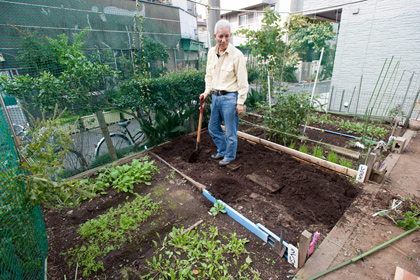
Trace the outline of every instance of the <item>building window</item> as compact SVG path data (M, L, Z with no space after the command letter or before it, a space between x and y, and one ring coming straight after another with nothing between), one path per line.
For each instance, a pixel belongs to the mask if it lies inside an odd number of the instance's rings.
M248 24L250 24L254 23L254 19L255 13L249 13L248 16L247 21L248 19Z
M246 23L246 15L239 15L239 26L244 26Z

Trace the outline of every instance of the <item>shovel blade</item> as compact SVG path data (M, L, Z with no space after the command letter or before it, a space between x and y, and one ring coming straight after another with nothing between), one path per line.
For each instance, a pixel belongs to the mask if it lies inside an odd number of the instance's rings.
M197 150L194 150L190 156L188 161L189 163L193 163L196 162L201 151L200 149L195 149Z

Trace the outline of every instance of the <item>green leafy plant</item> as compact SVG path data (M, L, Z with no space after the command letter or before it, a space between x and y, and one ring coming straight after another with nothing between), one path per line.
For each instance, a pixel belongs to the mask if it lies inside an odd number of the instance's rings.
M252 88L251 88L250 92L247 97L247 99L245 103L248 108L253 109L257 107L259 103L260 104L263 103L266 99L266 91L265 93L262 89L258 91Z
M112 187L121 191L126 192L133 193L134 185L142 183L148 185L152 184L148 181L151 179L152 175L159 172L158 168L154 165L154 161L149 161L147 155L140 160L134 159L129 166L128 164L117 166L106 167L102 169L95 183L98 188L103 188Z
M403 228L408 229L408 230L416 227L420 227L420 220L418 216L420 215L420 211L416 205L411 205L411 210L404 213L403 214L404 219L397 219L397 217L394 217L394 220L397 220L396 225Z
M72 248L63 254L69 256L69 263L70 267L74 263L78 263L83 269L83 276L87 277L93 272L105 271L101 258L105 257L110 252L119 248L126 242L131 241L136 230L150 217L157 214L160 210L160 202L155 202L150 199L150 194L143 197L135 193L136 197L132 202L128 202L114 209L112 208L104 214L99 216L99 218L90 220L80 226L78 232L83 241L83 245Z
M317 147L314 147L313 154L313 156L320 158L323 158L323 151L319 146L315 146Z
M283 62L285 43L281 40L277 40L283 36L285 32L280 24L281 20L281 17L279 13L272 10L267 9L262 20L263 25L261 29L256 30L242 29L234 33L244 35L247 39L246 46L251 49L252 55L256 58L260 65L264 65L260 62L266 61L265 67L274 77L280 77Z
M252 260L244 246L249 241L246 239L241 239L237 238L236 233L230 233L229 236L220 236L217 227L210 227L209 231L205 230L196 231L192 230L183 234L183 228L179 229L173 228L169 234L161 243L160 248L155 241L157 249L153 258L147 260L147 269L150 271L144 276L148 279L243 279L260 279L259 273L250 267ZM228 257L233 260L233 264L229 264Z
M339 160L340 165L341 165L348 168L352 168L352 162L344 158L340 158L340 162Z
M295 140L294 142L293 140L291 143L290 141L289 147L290 149L294 149L296 144Z
M56 207L60 205L75 206L81 200L94 197L94 187L88 185L82 180L65 181L61 178L65 171L64 166L67 154L71 146L71 135L72 129L65 131L58 129L60 115L56 106L53 116L47 119L44 112L41 119L34 119L31 115L33 126L28 128L28 138L32 139L23 147L22 152L26 159L21 162L21 166L26 172L18 176L20 181L21 179L26 184L28 201L34 205L40 204L51 207Z
M336 153L332 151L331 150L328 154L328 158L327 156L328 161L333 162L331 163L336 163L338 162L338 158Z
M226 205L218 201L217 200L215 204L214 202L214 206L210 209L210 213L214 216L218 215L220 213L226 213L225 206Z
M301 146L300 144L299 151L303 153L307 153L308 151L308 149L306 145L304 144L302 144Z
M307 113L311 110L310 99L309 95L305 94L287 92L276 97L277 98L276 104L270 107L266 102L258 106L263 112L266 121L266 125L269 129L268 134L270 140L276 140L282 142L285 146L287 142L295 140L296 136L300 134L301 128L300 126L305 120Z

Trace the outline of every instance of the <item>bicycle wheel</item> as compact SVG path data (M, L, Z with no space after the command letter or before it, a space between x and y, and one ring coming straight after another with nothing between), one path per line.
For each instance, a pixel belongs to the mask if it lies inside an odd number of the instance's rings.
M78 173L80 173L86 170L88 166L87 162L85 158L80 152L70 149L67 154L66 156L65 169L70 171L74 171Z
M75 175L87 170L88 164L84 156L79 152L72 149L69 149L67 153L66 152L66 157L64 165L64 168L66 171L63 177L67 177ZM60 147L55 150L55 153L57 153L63 150L63 149L64 148Z
M133 146L132 145L131 141L124 135L115 133L111 133L111 135L110 136L114 147L116 151L129 147ZM99 142L96 148L95 152L95 156L96 158L104 154L109 154L108 148L104 137Z

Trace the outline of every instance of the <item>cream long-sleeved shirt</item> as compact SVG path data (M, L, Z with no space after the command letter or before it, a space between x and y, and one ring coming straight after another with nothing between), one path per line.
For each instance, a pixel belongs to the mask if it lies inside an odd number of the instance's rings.
M238 92L237 104L243 105L246 100L249 87L247 77L247 72L245 58L241 51L234 47L233 45L229 44L224 54L223 54L218 58L216 53L218 46L211 48L208 54L205 79L206 87L204 93L209 93L213 90L221 90L231 92Z

